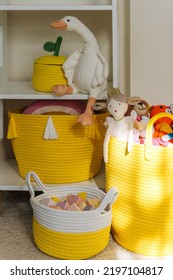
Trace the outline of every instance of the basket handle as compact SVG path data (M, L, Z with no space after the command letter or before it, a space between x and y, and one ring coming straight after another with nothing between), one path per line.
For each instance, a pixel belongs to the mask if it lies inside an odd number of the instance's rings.
M163 117L167 117L173 120L173 115L168 113L163 113L165 112L157 114L150 119L147 125L146 130L146 137L145 152L144 151L145 155L145 158L146 160L150 160L152 156L152 128L154 123L159 119Z
M36 173L32 171L30 171L26 176L26 182L31 196L34 197L35 197L35 193L31 180L31 178L33 178L37 185L40 189L41 191L45 192L51 188L47 189L46 187L42 182Z
M94 212L96 213L96 212L100 214L103 212L108 205L109 204L111 208L112 205L115 201L118 195L118 192L116 188L114 187L110 188L109 190L104 197L100 204L96 209Z

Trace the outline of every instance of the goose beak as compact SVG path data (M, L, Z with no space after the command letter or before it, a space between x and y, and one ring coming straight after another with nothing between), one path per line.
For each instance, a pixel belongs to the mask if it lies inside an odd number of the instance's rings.
M58 20L50 24L51 27L56 28L60 30L66 30L67 28L67 23L66 25L65 21L61 20Z

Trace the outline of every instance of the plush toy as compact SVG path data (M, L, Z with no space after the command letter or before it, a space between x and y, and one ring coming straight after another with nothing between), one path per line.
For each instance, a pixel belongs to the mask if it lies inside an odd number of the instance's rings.
M143 115L144 116L148 117L150 116L149 112L150 108L149 104L144 100L139 97L133 96L135 97L132 97L128 98L128 109L125 115L126 116L130 116L133 109L137 114L138 118L140 120L141 120Z
M100 101L96 102L93 106L93 110L95 114L98 114L107 112L106 102L103 101L99 102Z
M85 111L86 103L86 101L84 100L37 100L33 102L25 107L22 113L25 114L32 114L36 115L47 114L53 115L54 114L61 114L75 115L79 115Z
M62 30L73 31L77 33L81 36L85 43L83 48L76 51L68 57L62 67L64 71L65 76L68 81L68 85L54 85L53 90L57 95L61 96L65 94L68 94L80 92L85 93L89 93L89 99L86 108L85 112L79 116L78 121L84 125L90 125L93 123L92 118L93 110L93 106L97 98L101 96L107 87L108 66L106 61L104 57L99 48L98 43L95 37L91 31L79 20L75 17L67 16L62 19L54 22L50 25L53 27Z
M126 116L125 118L125 112L126 114L128 108L127 97L123 94L121 93L119 89L115 88L114 88L109 91L109 93L110 97L108 98L107 103L107 109L111 116L106 118L105 126L107 127L106 135L105 136L103 150L105 164L106 163L108 162L108 147L109 141L111 136L128 142L128 151L130 151L133 144L133 125L134 119L130 116Z
M172 129L173 121L169 118L167 117L163 117L159 119L154 123L154 130L153 137L156 138L162 138L163 135L167 134L172 133L173 130ZM162 113L160 112L165 112L170 113L170 106L162 105L158 105L154 106L151 106L150 114L150 118L151 118L157 114ZM173 140L170 140L168 141L173 143Z
M149 109L150 107L148 103L144 100L139 97L135 96L133 97L128 98L128 109L125 115L125 116L129 116L133 115L133 117L135 120L133 128L133 132L136 136L136 138L135 142L138 143L144 143L145 141L146 131L146 127L148 123L150 114L149 113Z

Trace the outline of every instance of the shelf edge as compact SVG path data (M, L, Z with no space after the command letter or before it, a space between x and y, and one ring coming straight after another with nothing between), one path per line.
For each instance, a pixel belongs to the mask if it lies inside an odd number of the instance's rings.
M0 7L0 11L30 11L28 10L33 11L48 11L46 10L53 11L55 10L64 11L68 10L67 11L73 10L79 11L77 10L84 11L88 10L93 11L91 10L96 11L112 10L112 5L96 5L72 6L21 6L23 5L15 6L1 5Z

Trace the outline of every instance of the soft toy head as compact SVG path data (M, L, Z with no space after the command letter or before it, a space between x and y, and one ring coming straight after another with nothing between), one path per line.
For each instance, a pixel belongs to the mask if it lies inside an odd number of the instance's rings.
M156 106L151 106L150 113L150 118L151 118L157 114L161 113L162 112L171 113L170 110L170 106L162 105L154 105ZM154 125L156 125L162 123L167 123L171 126L172 125L172 121L171 119L167 117L162 117L164 118L161 118L154 123Z
M77 18L73 16L65 16L65 17L50 24L51 27L61 30L73 31L78 32L83 28L85 27L86 28L84 24Z
M110 114L111 115L112 115L115 120L119 120L122 119L127 111L128 107L127 99L126 95L122 94L117 88L112 88L108 93L110 96L107 101L107 109Z
M126 115L131 115L131 111L134 110L137 114L138 115L143 116L147 116L148 118L149 112L149 104L144 100L139 97L135 97L137 96L128 98L128 109Z
M145 100L141 100L136 104L134 105L134 109L138 115L144 116L148 116L149 110L149 105Z

